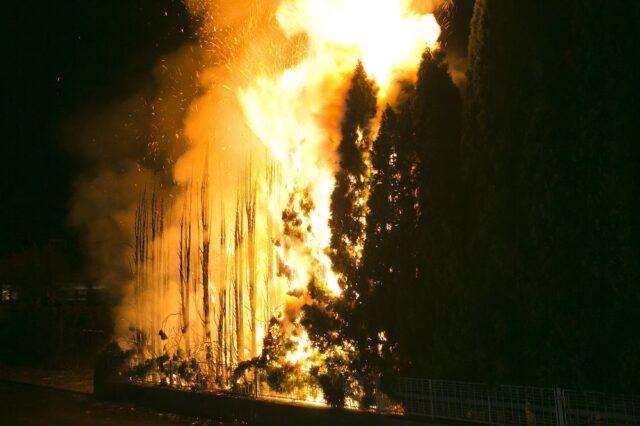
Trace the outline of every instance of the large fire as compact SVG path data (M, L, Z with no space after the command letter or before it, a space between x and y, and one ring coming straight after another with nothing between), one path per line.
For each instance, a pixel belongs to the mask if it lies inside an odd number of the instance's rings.
M262 12L272 17L260 21L253 12L242 31L260 33L260 38L242 55L228 55L227 63L218 63L200 77L208 92L194 103L185 126L185 135L192 141L191 149L176 162L175 179L184 191L173 199L166 226L154 197L142 195L136 213L136 279L131 306L138 312L128 319L137 327L149 330L152 337L162 327L163 342L153 343L154 352L179 350L221 366L219 376L241 361L259 356L272 317L279 318L294 348L286 353L284 362L308 371L316 357L308 335L298 322L301 307L310 300L306 285L315 278L335 297L341 296L341 289L327 253L331 238L329 219L338 161L337 154L345 91L358 60L379 87L378 104L392 103L398 81L413 80L424 48L436 46L441 30L432 14L423 13L425 2L413 0L282 0L276 7ZM238 27L221 28L219 22L204 20L204 30L215 53L220 38L227 37L226 49L234 49L240 36L232 34ZM207 9L207 2L193 1L193 9ZM275 44L282 41L294 41L279 49Z
M332 94L341 94L345 82L359 59L380 88L379 103L387 102L394 82L401 78L410 77L415 71L425 48L435 46L440 34L440 28L432 14L420 14L412 11L410 0L381 1L359 0L284 0L277 11L277 22L288 37L305 34L307 42L304 58L299 64L284 70L278 75L256 75L247 86L239 88L238 92L247 122L260 141L268 147L281 166L287 194L300 188L306 188L314 207L303 224L306 234L300 245L291 247L284 257L295 271L296 287L307 285L312 273L322 278L334 295L339 296L341 291L326 253L330 239L329 219L331 194L334 187L335 153L331 151L340 135L335 133L341 116L332 116L334 122L327 122L325 111L331 107ZM298 349L287 358L291 360L303 360L311 347L304 339L299 339Z

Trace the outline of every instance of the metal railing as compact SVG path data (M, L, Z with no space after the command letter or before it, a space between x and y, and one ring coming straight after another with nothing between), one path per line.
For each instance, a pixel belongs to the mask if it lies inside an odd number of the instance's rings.
M539 387L517 386L491 386L486 384L411 378L399 378L396 392L407 415L419 416L501 426L621 426L640 425L640 396L624 395L611 395L600 393Z

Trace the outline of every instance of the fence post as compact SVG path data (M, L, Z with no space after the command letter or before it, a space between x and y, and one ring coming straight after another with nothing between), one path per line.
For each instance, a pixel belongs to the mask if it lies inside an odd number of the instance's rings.
M431 416L433 420L435 417L434 407L433 394L432 380L430 379L428 380L429 388L429 396L430 404Z
M489 425L492 426L492 415L491 394L491 390L489 390L488 393L487 397L488 407L488 415Z
M259 385L258 380L258 371L257 367L254 366L254 384L255 390L254 395L257 400L259 396L259 389L258 391Z
M382 393L380 383L380 377L376 375L375 380L375 395L377 412L378 414L382 414L384 410Z
M555 400L556 412L557 422L558 426L566 426L566 420L564 402L563 394L562 389L556 387L555 392Z

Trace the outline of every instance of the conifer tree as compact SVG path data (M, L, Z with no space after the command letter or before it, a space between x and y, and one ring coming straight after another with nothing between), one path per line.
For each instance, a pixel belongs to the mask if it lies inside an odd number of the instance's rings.
M361 62L357 63L346 98L345 113L341 126L342 137L338 150L340 157L340 169L336 176L336 184L331 200L331 214L330 226L332 230L330 253L334 268L342 276L341 283L346 298L355 302L360 292L358 276L358 269L364 237L364 227L366 208L365 204L368 186L368 167L366 161L371 131L370 124L376 113L376 97L377 89L374 82L368 77Z
M416 190L418 206L416 241L417 274L412 296L407 302L413 309L416 324L414 328L415 338L406 339L415 367L431 376L451 377L455 372L456 357L464 352L459 350L461 324L455 322L464 308L461 304L460 276L459 271L464 268L457 263L461 252L459 232L463 227L460 203L461 193L460 140L462 105L458 89L453 82L442 50L426 50L419 68L415 96L412 106L413 112L416 158ZM451 329L456 330L458 335L451 333ZM420 354L431 353L428 357Z
M370 195L368 199L368 209L366 223L366 238L364 247L362 267L362 278L367 284L369 291L366 295L368 312L371 320L369 334L374 335L388 328L388 317L379 314L392 309L389 303L393 298L399 252L397 250L397 233L399 224L401 180L397 151L398 147L397 115L388 105L383 114L379 133L373 144L371 156L371 163L373 170L370 183Z

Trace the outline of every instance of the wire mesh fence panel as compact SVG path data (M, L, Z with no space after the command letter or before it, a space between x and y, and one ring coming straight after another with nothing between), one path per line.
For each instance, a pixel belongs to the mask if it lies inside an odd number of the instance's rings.
M484 423L489 423L489 389L487 385L479 383L471 383L437 380L431 380L431 391L434 416L447 419L464 419Z
M423 416L428 416L433 417L434 411L433 399L431 396L430 381L421 379L404 378L399 380L400 386L399 396L402 400L405 414Z
M403 403L405 414L455 420L461 420L487 424L504 425L548 425L553 426L557 425L554 394L553 389L527 387L505 386L492 387L486 384L451 381L403 378L398 381L398 393Z
M489 396L489 388L486 384L411 378L402 378L398 380L397 393L402 403L405 414L410 415L434 417L446 419L472 419L479 422L489 423L489 409L490 405Z
M626 395L611 395L602 393L555 389L542 387L512 386L490 386L486 384L411 378L400 378L397 384L396 393L401 402L404 414L503 426L621 426L640 425L640 396Z
M490 399L491 407L490 415L492 424L502 425L543 426L555 426L559 424L558 419L555 392L552 388L516 386L506 386L496 386L491 389L491 395Z
M564 390L562 393L563 397L564 413L567 426L623 426L640 425L640 396L630 395L616 395L593 392L582 392L570 390Z

